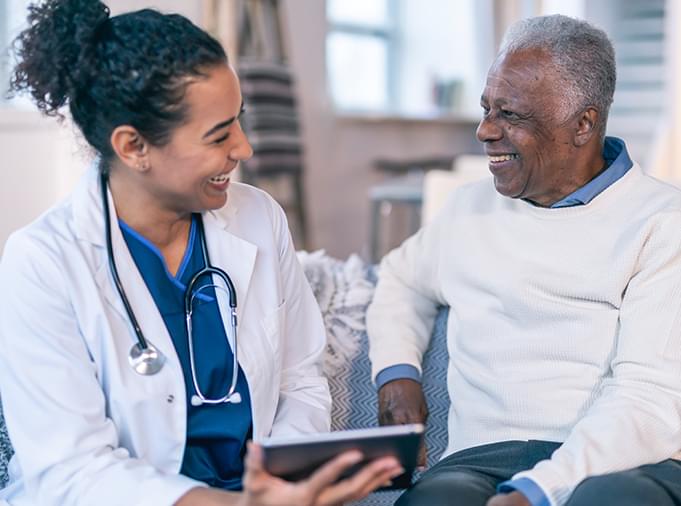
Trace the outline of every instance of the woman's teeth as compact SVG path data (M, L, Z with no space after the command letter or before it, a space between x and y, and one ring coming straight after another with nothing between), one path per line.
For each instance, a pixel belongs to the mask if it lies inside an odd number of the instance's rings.
M224 174L222 175L216 176L209 179L209 181L218 184L222 184L226 182L229 178L229 174Z
M504 154L506 155L493 156L489 156L489 158L490 162L494 163L498 163L500 162L513 160L518 158L518 154Z

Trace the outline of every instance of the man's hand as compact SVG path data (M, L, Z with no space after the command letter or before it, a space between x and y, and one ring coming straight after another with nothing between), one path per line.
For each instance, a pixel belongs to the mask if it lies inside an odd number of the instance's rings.
M494 496L488 501L486 506L532 506L526 497L526 496L519 492L512 492L508 494L498 494Z
M387 383L381 387L378 393L378 420L380 425L392 425L416 423L425 423L428 416L428 411L421 384L411 379L398 379ZM422 467L426 465L426 449L424 443L420 448L417 465Z

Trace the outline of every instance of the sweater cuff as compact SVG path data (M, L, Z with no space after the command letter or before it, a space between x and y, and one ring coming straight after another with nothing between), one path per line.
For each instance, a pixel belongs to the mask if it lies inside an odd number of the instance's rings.
M377 375L375 381L377 389L378 390L388 382L400 379L410 379L421 383L421 376L419 370L411 364L398 364L382 369Z
M538 484L528 477L524 477L503 482L497 486L497 493L509 493L515 491L522 493L525 496L532 506L551 506L547 496Z

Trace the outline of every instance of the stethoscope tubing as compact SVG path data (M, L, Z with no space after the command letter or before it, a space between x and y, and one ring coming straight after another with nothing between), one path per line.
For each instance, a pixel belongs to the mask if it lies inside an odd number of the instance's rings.
M107 190L108 177L106 173L102 170L100 177L102 196L103 202L107 253L109 266L115 285L134 330L140 350L145 350L149 349L149 344L144 336L121 282L114 259L110 219L110 213Z
M185 318L189 351L191 376L196 394L191 399L192 405L209 404L218 404L226 402L240 402L234 397L238 380L237 329L237 299L236 290L230 277L225 271L217 267L211 266L205 238L205 233L200 215L197 221L199 237L200 237L204 268L195 273L189 282L185 291ZM196 370L192 318L192 304L195 297L203 290L210 288L219 289L228 292L230 311L230 321L233 340L233 346L230 346L229 339L226 334L227 346L233 350L233 358L232 379L227 394L220 398L216 399L207 398L203 393L199 385ZM226 286L226 290L222 287L214 283L201 286L195 291L194 287L203 276L212 276L217 275ZM217 290L215 293L217 302Z
M229 275L223 270L210 264L202 219L199 214L197 221L204 267L194 274L186 287L184 297L184 305L191 375L195 393L191 398L191 405L198 406L205 404L219 404L227 402L237 403L242 400L236 389L238 380L237 329L237 296L235 287ZM226 334L227 346L233 350L233 360L232 377L227 394L217 399L212 399L205 396L200 387L196 370L192 318L192 308L193 300L199 292L210 287L227 292L230 306L230 323L234 345L230 345L229 338ZM108 262L115 285L134 330L137 341L130 350L129 360L134 370L142 375L154 375L162 368L164 357L145 337L132 308L119 276L115 262L113 249L107 188L108 184L108 175L102 170L100 177L104 214ZM211 282L194 290L195 286L202 276L218 276L227 288ZM217 290L215 294L217 304Z

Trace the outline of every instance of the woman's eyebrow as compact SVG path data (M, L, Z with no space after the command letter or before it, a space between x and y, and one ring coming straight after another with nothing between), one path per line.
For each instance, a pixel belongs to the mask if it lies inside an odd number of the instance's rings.
M241 103L239 115L230 118L215 125L206 132L202 137L203 140L221 129L226 127L233 123L239 116L244 107L243 102Z

